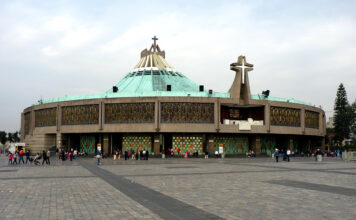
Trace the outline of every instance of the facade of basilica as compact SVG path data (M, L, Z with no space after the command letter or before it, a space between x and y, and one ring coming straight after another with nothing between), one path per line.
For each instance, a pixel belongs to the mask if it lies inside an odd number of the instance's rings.
M21 139L33 153L52 147L61 148L66 150L72 148L89 154L95 153L99 145L104 153L111 154L116 150L146 150L157 155L169 149L176 151L202 154L206 151L212 153L222 146L226 155L243 155L251 149L258 155L269 155L275 148L284 149L290 148L297 152L323 147L326 130L325 114L323 110L306 103L292 99L286 99L269 96L269 91L256 95L251 94L248 74L253 68L252 64L247 63L246 57L240 56L236 62L230 65L230 69L235 72L235 78L229 91L225 93L218 93L194 82L170 65L165 59L165 52L158 46L154 37L154 42L150 48L142 51L140 60L135 67L114 86L104 93L95 95L64 97L40 101L36 104L25 109L21 115Z

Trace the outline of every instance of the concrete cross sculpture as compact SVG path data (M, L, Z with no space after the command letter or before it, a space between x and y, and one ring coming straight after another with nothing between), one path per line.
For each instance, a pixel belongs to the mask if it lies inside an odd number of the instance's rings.
M242 105L243 104L248 104L248 103L251 98L250 87L249 85L248 72L253 70L253 64L247 63L246 58L246 57L241 55L240 57L239 55L237 62L233 63L230 64L230 69L236 72L235 78L231 87L229 90L229 92L232 98L238 98Z

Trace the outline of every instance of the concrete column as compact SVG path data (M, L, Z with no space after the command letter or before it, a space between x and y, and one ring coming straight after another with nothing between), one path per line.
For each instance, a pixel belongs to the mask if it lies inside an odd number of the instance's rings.
M254 151L256 155L260 155L261 153L261 141L260 136L255 136L253 139L253 151Z
M99 107L99 130L103 130L103 123L105 115L105 110L103 110L104 106L103 102L100 102Z
M326 133L326 122L325 113L319 113L319 131L320 135L325 135ZM325 143L324 144L325 146Z
M219 97L216 102L214 104L214 112L215 128L218 133L220 129L220 104Z
M153 147L153 151L155 155L159 155L160 153L160 145L162 144L161 141L160 134L154 134L154 140Z
M20 137L20 141L23 142L24 142L25 136L25 130L24 128L25 126L24 113L21 113L21 124Z
M156 132L160 131L160 103L157 99L155 102L154 116L155 124L155 128Z
M305 110L304 106L301 110L301 122L302 134L305 134Z
M30 133L32 137L35 127L35 112L33 108L32 108L31 112L31 116L29 117L31 117L30 124L31 124L30 129Z
M56 135L56 146L58 150L61 149L62 149L62 143L63 145L62 140L63 142L62 138L62 135L59 131Z
M268 133L270 132L270 105L269 103L265 105L264 112L265 110L264 114L265 118L264 122Z
M61 129L62 119L62 109L60 105L57 105L57 131L58 133Z
M108 134L104 134L103 137L103 145L102 150L103 148L103 153L109 153L107 154L111 153L109 151L109 136Z

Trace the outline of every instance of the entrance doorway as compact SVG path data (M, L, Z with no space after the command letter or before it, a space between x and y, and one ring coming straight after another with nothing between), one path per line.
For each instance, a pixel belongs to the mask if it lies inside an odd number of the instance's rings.
M114 133L112 135L112 152L119 151L123 152L122 151L122 134Z
M165 134L163 135L164 141L163 149L160 149L161 151L163 150L167 153L168 152L168 148L172 148L172 134Z

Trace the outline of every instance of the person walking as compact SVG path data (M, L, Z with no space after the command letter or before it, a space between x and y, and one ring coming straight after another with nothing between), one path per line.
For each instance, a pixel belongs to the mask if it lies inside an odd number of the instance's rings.
M20 165L22 160L23 163L24 165L24 161L23 157L24 153L22 149L21 149L19 153L19 163Z
M8 159L8 165L10 164L14 164L13 163L12 159L13 161L13 155L10 153L9 152Z
M18 153L16 150L13 156L13 164L17 163L15 164L17 164Z
M30 151L28 150L27 149L25 154L26 158L26 164L27 164L29 160L31 164L30 157Z
M43 165L45 161L47 165L47 154L43 149L42 156L43 157L42 160L43 158L42 165Z
M63 149L61 151L61 157L62 161L65 161L66 160L65 155L65 153Z
M208 151L206 149L205 154L205 159L208 159Z
M322 160L322 155L323 155L322 151L318 148L316 152L315 153L315 161L321 162Z
M274 155L276 159L277 164L278 163L279 153L279 151L276 147Z
M289 149L288 148L286 153L287 159L287 161L290 162L291 150Z
M146 149L144 149L142 154L143 156L143 160L146 160Z
M219 154L218 150L215 150L214 154L215 152L215 158L218 159L219 158Z
M148 160L149 155L149 151L147 149L146 151L146 160Z
M46 162L49 166L50 164L50 150L48 149L46 157Z
M96 157L97 163L97 165L100 165L101 154L100 151L97 151Z
M73 159L76 160L78 153L77 149L75 149L73 153ZM115 157L115 159L116 159L116 158Z

